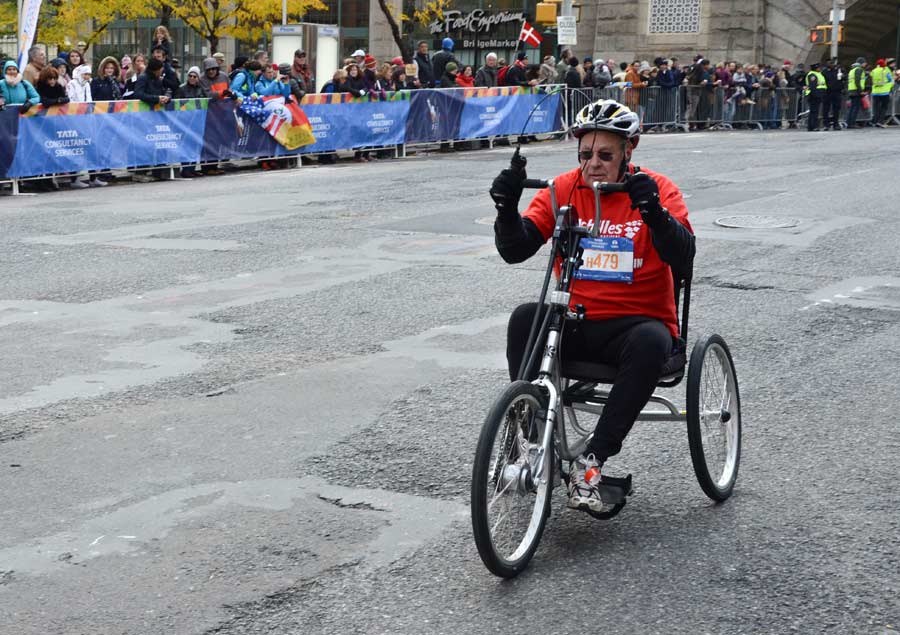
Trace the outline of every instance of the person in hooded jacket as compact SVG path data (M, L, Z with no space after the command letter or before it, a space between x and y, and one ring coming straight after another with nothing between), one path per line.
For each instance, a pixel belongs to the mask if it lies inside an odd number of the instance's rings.
M455 57L453 53L454 45L454 41L448 37L442 40L442 50L434 55L432 59L433 75L436 79L440 78L439 87L448 87L442 83L445 72L446 65L451 62L455 63L459 67L460 62Z
M46 107L65 104L70 101L67 95L65 87L59 82L60 73L54 66L47 66L41 72L35 88L40 97L41 104Z
M204 71L199 80L199 84L203 87L210 99L217 99L227 97L232 95L229 89L229 80L226 74L221 71L218 61L214 58L210 57L203 60L203 67Z
M32 84L23 78L15 61L9 60L3 65L3 78L0 82L0 107L14 105L20 105L20 112L25 113L35 104L40 101L40 97Z
M92 76L91 67L85 64L82 64L74 69L73 73L73 77L66 87L67 95L72 102L89 102L93 101L91 89L91 82Z
M122 99L123 89L119 84L118 79L120 72L119 63L112 57L107 57L103 59L98 67L98 76L93 79L91 83L91 94L94 101L114 101Z

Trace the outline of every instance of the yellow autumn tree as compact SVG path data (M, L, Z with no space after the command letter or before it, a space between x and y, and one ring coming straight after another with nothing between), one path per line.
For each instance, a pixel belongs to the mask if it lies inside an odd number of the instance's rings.
M15 35L17 27L16 23L17 19L16 13L17 11L17 4L16 0L0 0L0 34L4 34Z
M158 0L44 0L38 24L37 40L45 43L72 44L80 40L85 41L90 47L114 21L121 19L130 20L155 17L159 15L160 7Z
M182 20L192 30L209 42L211 51L216 52L221 38L227 36L243 40L251 40L258 39L271 30L272 25L282 21L282 0L156 0L171 9L171 15ZM311 9L327 9L326 5L320 0L287 0L288 22L298 22L303 15Z

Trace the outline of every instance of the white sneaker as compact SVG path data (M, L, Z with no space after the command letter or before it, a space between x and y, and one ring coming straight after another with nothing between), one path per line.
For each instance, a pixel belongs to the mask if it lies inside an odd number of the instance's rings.
M582 455L572 462L570 466L568 489L568 507L578 509L588 509L599 512L603 510L603 502L597 487L601 479L600 465L593 453L586 456Z
M97 187L104 187L108 185L108 183L107 182L95 177L89 183L90 186Z
M70 187L74 189L85 189L90 187L90 185L87 181L81 180L72 181Z

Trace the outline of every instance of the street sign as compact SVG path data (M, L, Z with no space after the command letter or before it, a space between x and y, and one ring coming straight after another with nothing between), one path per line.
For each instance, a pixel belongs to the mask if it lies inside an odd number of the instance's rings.
M302 35L302 25L273 25L272 30L273 35Z
M839 17L839 21L844 21L845 19L846 10L844 9L840 9ZM834 11L830 9L829 15L828 22L832 23L833 21Z
M561 45L577 45L577 25L575 16L557 16L557 27L558 33L557 42Z

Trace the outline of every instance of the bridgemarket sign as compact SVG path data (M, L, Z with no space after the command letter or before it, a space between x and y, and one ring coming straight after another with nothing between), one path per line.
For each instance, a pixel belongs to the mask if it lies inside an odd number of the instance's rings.
M475 32L488 33L500 25L513 21L520 22L524 21L524 14L520 12L512 12L506 11L487 13L479 8L464 15L461 11L457 10L444 11L444 20L435 20L429 26L431 34L436 34L461 30Z

